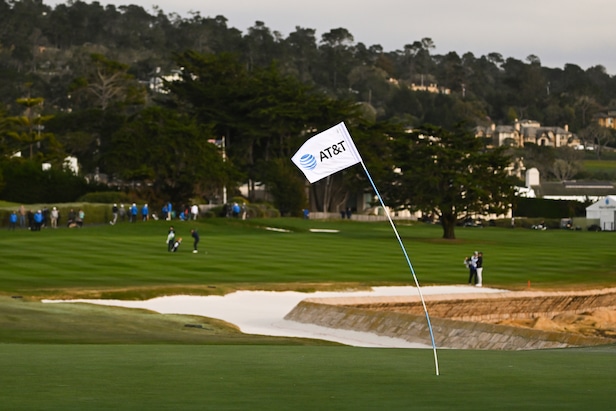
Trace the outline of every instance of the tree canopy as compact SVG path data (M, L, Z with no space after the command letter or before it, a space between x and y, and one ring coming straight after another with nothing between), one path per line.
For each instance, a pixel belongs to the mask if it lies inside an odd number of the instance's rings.
M484 141L477 138L461 124L452 130L427 125L412 131L405 136L398 136L393 140L392 161L393 167L388 175L388 180L381 182L386 188L384 192L389 203L395 207L421 211L427 214L435 214L443 226L443 238L455 239L455 227L460 218L482 216L492 213L501 214L506 212L513 200L513 189L515 181L506 171L512 160L505 154L503 148L487 150Z
M375 176L387 185L394 206L437 212L448 227L462 215L500 209L507 192L502 172L507 159L502 149L487 150L482 140L469 141L472 126L507 125L517 119L529 118L548 126L567 126L586 141L598 145L597 156L615 144L614 133L594 128L594 116L616 105L616 79L599 66L583 70L573 62L562 68L543 67L539 56L530 54L524 62L495 52L480 56L451 52L436 54L433 39L406 40L400 50L385 50L379 45L361 44L346 28L336 27L317 38L314 29L297 26L286 38L259 20L244 33L228 26L225 16L203 17L197 11L186 18L156 10L153 16L139 6L68 1L53 8L38 0L0 0L0 147L5 155L21 150L35 161L61 165L66 154L78 157L84 176L103 175L126 189L140 188L158 200L196 196L209 199L218 197L221 186L247 183L250 197L255 183L267 184L279 208L291 214L305 206L303 179L284 163L310 135L345 120ZM365 177L351 169L310 186L311 209L333 211L367 188ZM575 156L560 149L558 163L554 152L528 147L525 158L542 166L542 175L569 179L580 169ZM181 81L166 81L163 88L150 86L171 73L179 73ZM226 162L217 147L209 142L225 140ZM495 180L493 188L485 181L463 180L479 175ZM432 137L420 141L418 133ZM426 92L424 85L435 85Z

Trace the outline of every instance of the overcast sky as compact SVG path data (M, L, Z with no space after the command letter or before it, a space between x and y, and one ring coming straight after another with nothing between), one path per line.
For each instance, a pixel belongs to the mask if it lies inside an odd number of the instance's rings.
M345 28L352 34L356 43L362 42L367 46L379 44L387 51L403 50L404 46L426 37L431 38L436 47L432 54L445 54L453 50L460 55L470 51L477 57L493 52L524 61L531 53L539 58L543 66L561 68L567 63L575 64L584 69L598 65L604 66L610 75L616 75L616 0L519 0L514 1L492 0L363 0L312 0L303 2L284 0L99 0L101 4L129 5L135 3L154 15L154 6L158 6L165 14L175 13L188 18L191 11L198 11L202 17L225 16L228 20L228 26L237 28L244 33L257 21L262 21L270 30L279 32L285 37L297 27L316 29L317 41L322 34L336 28ZM51 6L67 2L63 0L42 0Z

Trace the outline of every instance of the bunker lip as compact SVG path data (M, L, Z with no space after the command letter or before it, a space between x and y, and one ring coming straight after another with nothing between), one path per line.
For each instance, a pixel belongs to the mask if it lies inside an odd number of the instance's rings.
M359 347L420 348L432 348L424 344L401 339L381 336L370 333L335 329L285 320L284 317L301 301L309 298L374 297L401 296L418 296L418 288L410 286L374 287L370 290L339 292L323 292L305 293L290 291L238 291L222 296L196 296L180 295L160 297L144 301L106 300L99 299L43 300L44 303L88 303L100 305L145 309L163 314L176 314L195 315L219 319L235 325L244 333L262 335L319 339ZM421 287L421 293L425 296L447 294L486 294L508 292L507 290L483 288L479 291L476 287L462 285L458 286L433 286Z

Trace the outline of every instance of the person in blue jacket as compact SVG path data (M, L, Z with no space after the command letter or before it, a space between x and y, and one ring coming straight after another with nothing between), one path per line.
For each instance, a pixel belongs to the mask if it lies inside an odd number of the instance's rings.
M36 231L40 231L43 224L44 218L41 210L37 210L37 212L35 212L33 217L34 221L34 225L33 230Z
M137 217L138 211L137 207L135 203L133 203L130 209L130 221L131 223L135 223L137 221Z
M148 204L144 204L144 205L141 210L142 217L142 221L148 221L149 217L149 211Z
M11 212L9 219L9 230L15 230L17 224L18 218L17 214L14 210L13 212Z

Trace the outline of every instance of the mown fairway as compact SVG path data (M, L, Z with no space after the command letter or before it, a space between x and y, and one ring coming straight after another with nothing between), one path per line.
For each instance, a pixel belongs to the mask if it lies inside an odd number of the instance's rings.
M0 281L0 292L48 297L104 291L116 295L119 289L127 298L164 293L178 289L201 288L200 293L223 292L210 287L232 288L237 287L310 289L312 284L356 284L360 285L413 284L412 277L389 223L360 223L349 221L306 221L298 219L282 219L239 221L214 219L196 223L174 222L178 235L185 239L178 253L167 253L165 241L169 224L162 221L132 224L87 226L82 229L46 229L39 232L1 230L0 234L3 275ZM398 228L416 273L422 285L462 284L466 281L466 270L462 262L465 256L476 250L484 251L486 285L519 289L527 287L529 280L532 287L579 287L616 285L616 255L613 250L615 233L559 230L538 231L522 229L482 228L457 228L457 240L442 240L440 227L433 225L407 225L400 223ZM195 226L201 234L200 253L193 255L189 229ZM338 229L340 233L312 233L309 228ZM266 227L289 230L290 232L268 231Z
M615 397L612 380L616 350L612 349L536 351L532 352L441 351L442 374L434 376L430 350L371 349L343 347L224 346L129 345L0 345L0 364L4 370L0 378L3 409L14 410L414 410L613 410Z
M4 410L126 409L210 409L214 410L265 409L399 410L418 409L452 410L500 409L611 410L616 400L612 380L616 360L616 347L520 352L439 350L440 376L436 376L430 350L369 349L339 346L325 342L245 335L216 320L183 316L165 316L142 311L83 305L41 304L38 298L83 297L145 298L171 293L218 294L241 288L309 290L355 286L413 284L412 277L389 223L358 223L351 221L308 221L293 219L234 221L214 219L191 223L174 222L179 236L185 240L178 253L167 253L165 244L168 222L89 226L82 229L0 232L0 254L3 264L0 280L0 396ZM458 228L456 241L443 241L439 226L398 224L398 228L421 284L465 284L467 273L461 260L475 249L485 252L484 283L489 286L524 290L530 280L532 288L568 289L616 286L616 261L613 233L486 228ZM189 231L194 225L201 233L200 254L192 254ZM309 228L339 229L339 233L310 233ZM290 232L269 231L266 227L284 229Z

